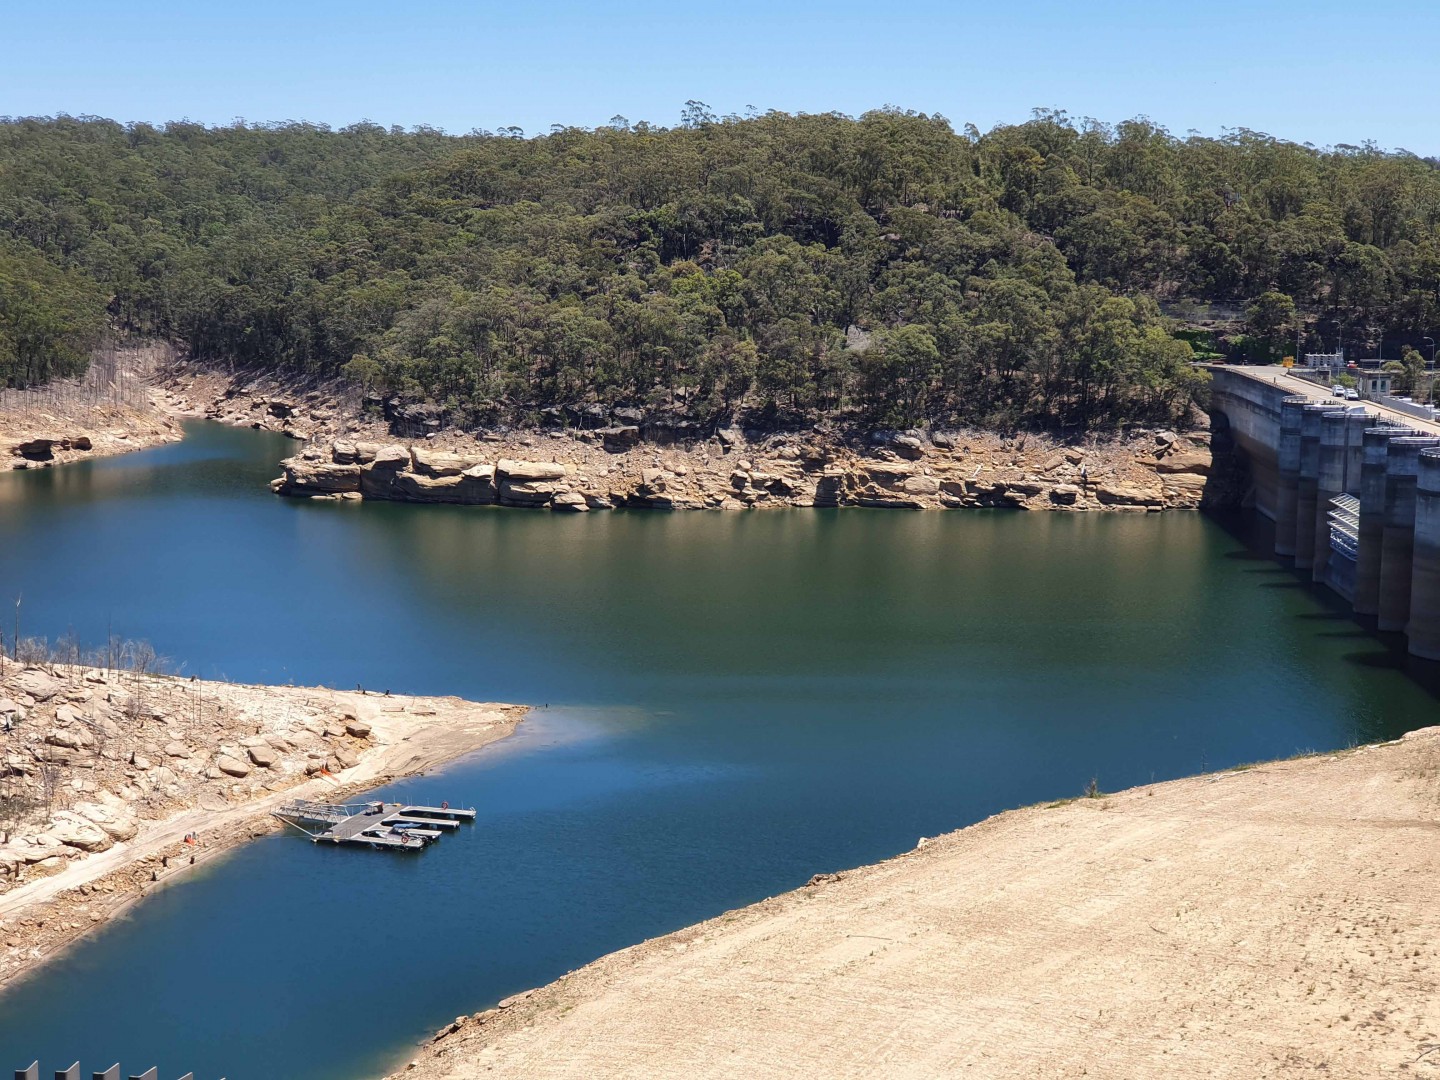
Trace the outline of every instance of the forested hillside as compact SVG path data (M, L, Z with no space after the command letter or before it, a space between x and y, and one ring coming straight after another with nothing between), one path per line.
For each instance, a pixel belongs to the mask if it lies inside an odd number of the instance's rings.
M1440 327L1440 178L1434 161L1365 147L1319 151L1243 131L1221 139L1179 138L1140 120L1109 127L1050 114L983 134L918 114L712 116L693 102L675 129L625 123L534 137L387 130L379 127L122 125L100 119L22 119L0 123L0 379L14 385L73 371L102 327L173 339L201 360L347 375L375 390L447 405L458 423L533 421L542 407L627 403L710 421L743 413L782 424L835 414L880 424L963 422L1072 428L1168 418L1184 408L1197 385L1189 347L1158 301L1222 302L1249 314L1224 348L1257 358L1294 351L1298 329L1311 347L1420 340Z

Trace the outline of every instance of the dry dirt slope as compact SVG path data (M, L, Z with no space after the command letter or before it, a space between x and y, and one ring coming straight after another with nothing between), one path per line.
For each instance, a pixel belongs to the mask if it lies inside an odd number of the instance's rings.
M1440 728L1395 743L1009 813L925 844L906 856L839 876L613 955L489 1013L469 1018L395 1075L430 1080L476 1077L1018 1077L1440 1077Z

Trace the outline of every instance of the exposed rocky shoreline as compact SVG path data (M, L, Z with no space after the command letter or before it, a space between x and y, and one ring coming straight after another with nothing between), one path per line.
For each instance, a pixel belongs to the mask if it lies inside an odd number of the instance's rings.
M715 437L688 445L657 446L640 441L638 428L612 428L589 431L469 436L447 433L422 441L406 442L341 438L314 444L282 463L283 474L271 486L282 495L338 500L363 499L537 508L576 512L620 508L741 510L786 507L853 506L904 509L1010 508L1070 511L1190 509L1233 497L1213 484L1210 432L1144 431L1125 438L1066 445L1036 434L1007 437L981 432L876 434L860 447L819 435L763 435L721 430Z
M100 924L148 889L207 857L276 826L267 816L274 803L294 795L333 799L401 775L411 775L510 734L525 712L522 707L311 688L250 686L64 665L19 665L6 660L0 682L0 985L29 968L90 927Z
M827 431L776 434L723 428L712 435L648 422L640 410L617 409L581 419L596 426L472 433L444 428L419 405L384 418L362 410L359 392L332 384L298 385L271 375L234 374L182 362L154 368L147 406L17 412L0 411L0 459L7 468L37 468L179 440L179 419L195 417L284 434L308 444L285 463L272 488L284 495L339 500L360 498L537 508L576 512L615 508L738 509L853 506L904 509L1012 508L1075 511L1188 509L1237 503L1241 493L1223 461L1212 460L1211 435L1197 413L1195 431L1140 430L1068 443L1034 433L1007 436L979 430L876 432L860 438Z
M97 352L91 370L81 379L63 380L28 389L0 389L0 471L40 469L94 457L121 454L181 439L180 427L158 402L153 383L158 369L173 361L173 351L163 344L148 342L110 346Z
M0 409L0 471L40 469L96 457L126 453L180 440L183 435L173 419L152 409L126 406L98 406L79 408L39 408L22 412Z

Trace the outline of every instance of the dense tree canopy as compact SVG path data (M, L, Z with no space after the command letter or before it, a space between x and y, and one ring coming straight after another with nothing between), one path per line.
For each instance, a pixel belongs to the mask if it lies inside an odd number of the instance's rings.
M1184 407L1196 385L1189 349L1160 307L1189 300L1238 310L1251 354L1279 355L1301 336L1417 342L1440 326L1440 176L1434 162L1370 147L1314 150L1243 130L1219 139L1177 138L1141 119L1110 127L1044 112L1022 125L957 132L942 118L885 110L858 117L782 114L719 118L693 102L672 130L622 120L597 130L557 129L543 138L305 125L127 125L92 118L18 119L0 124L0 380L24 382L71 370L100 325L177 340L199 359L346 375L376 390L446 404L461 421L525 420L546 405L636 403L709 422L742 411L787 423L840 414L893 425L961 421L1072 427L1166 417Z

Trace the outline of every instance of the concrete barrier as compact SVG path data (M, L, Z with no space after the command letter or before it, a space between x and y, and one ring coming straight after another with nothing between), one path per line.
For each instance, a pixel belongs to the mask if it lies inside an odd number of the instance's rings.
M1301 417L1306 400L1302 397L1290 397L1282 401L1277 452L1277 483L1275 509L1275 554L1283 556L1293 556L1296 525L1296 505L1300 463Z
M1378 600L1385 511L1385 479L1389 440L1402 436L1418 436L1420 432L1384 422L1363 432L1362 465L1358 496L1360 501L1355 593L1352 601L1355 613L1372 617L1378 614Z
M1416 489L1416 502L1413 540L1410 618L1406 628L1409 653L1425 659L1440 660L1440 448L1426 448L1420 452Z
M1378 628L1387 631L1404 631L1408 623L1411 601L1417 477L1421 450L1440 445L1440 437L1406 437L1393 438L1388 442L1385 487L1385 513L1382 539L1377 621Z
M1300 447L1300 468L1297 484L1296 515L1294 549L1295 568L1306 570L1312 570L1316 553L1318 500L1318 490L1321 456L1321 431L1324 417L1329 414L1343 414L1344 410L1331 404L1309 403L1302 407Z
M1332 499L1342 494L1359 495L1361 461L1364 430L1373 423L1364 407L1322 413L1316 498L1315 533L1312 563L1312 580L1319 582L1328 582L1328 570L1331 553L1329 511Z

